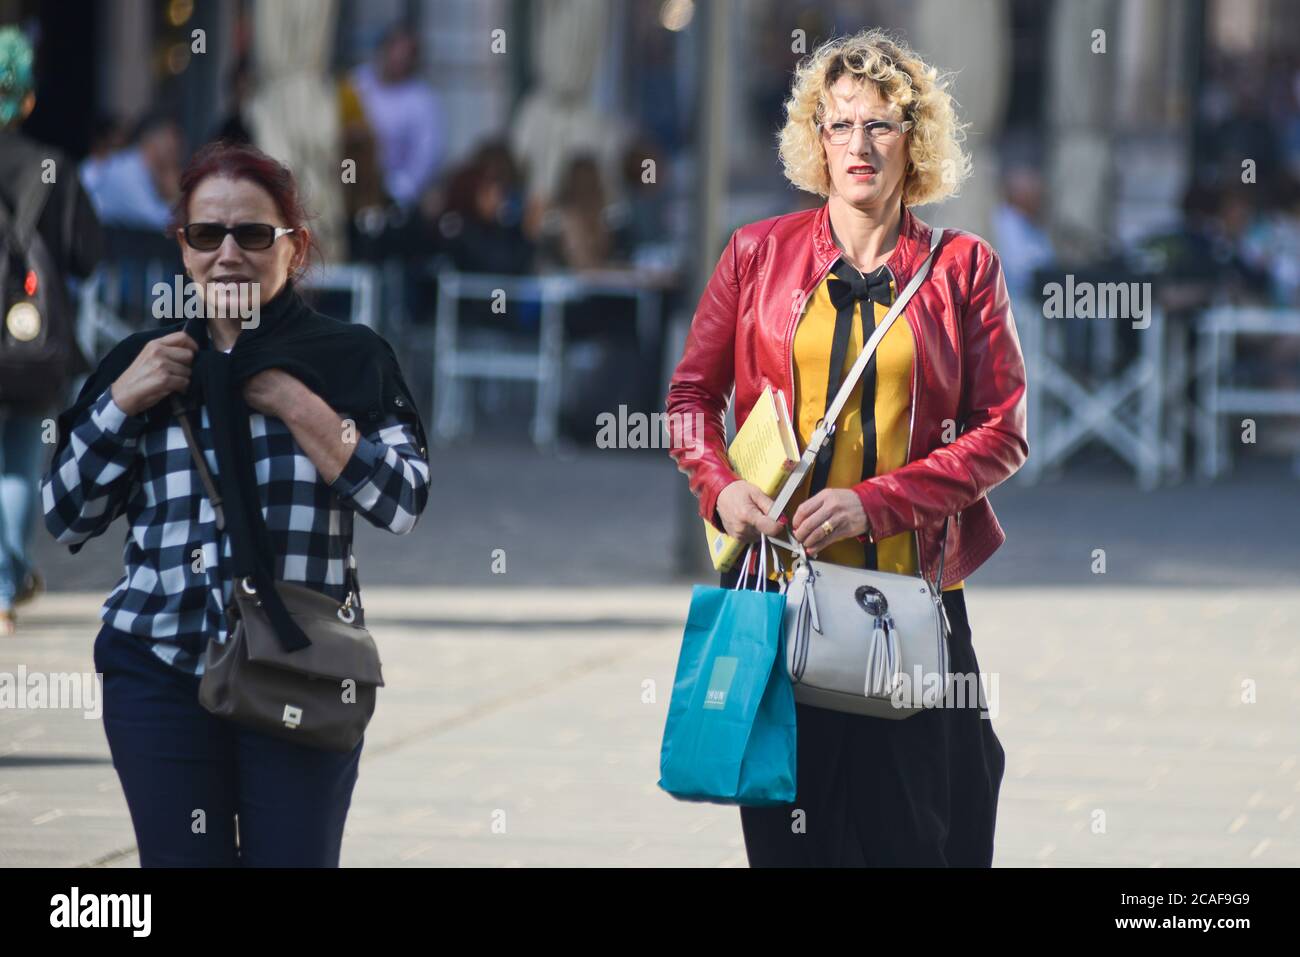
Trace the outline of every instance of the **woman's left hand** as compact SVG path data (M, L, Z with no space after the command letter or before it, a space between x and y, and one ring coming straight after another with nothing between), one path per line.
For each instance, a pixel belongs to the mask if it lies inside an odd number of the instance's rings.
M283 410L288 409L299 394L302 385L296 378L280 369L269 369L258 373L247 380L243 388L243 397L251 409L264 415L284 418Z
M867 518L860 498L853 489L827 488L802 503L795 512L792 520L793 536L812 555L835 541L864 534L867 530ZM828 520L833 528L828 534L824 525Z

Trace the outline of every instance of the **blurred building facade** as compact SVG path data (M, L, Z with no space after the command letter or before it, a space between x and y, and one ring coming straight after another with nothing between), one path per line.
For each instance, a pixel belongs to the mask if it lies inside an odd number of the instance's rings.
M1170 220L1195 162L1194 126L1199 101L1233 64L1294 66L1300 52L1300 6L1285 0L1074 0L1068 3L1033 0L815 0L736 0L729 25L733 62L745 65L731 87L728 220L734 222L813 202L784 189L773 141L792 64L830 34L877 24L898 29L925 55L955 73L954 89L970 127L977 176L960 197L929 213L937 220L987 233L996 197L997 160L1008 150L1041 168L1049 184L1047 216L1061 247L1088 250L1130 238ZM332 0L312 6L323 59L312 67L329 75L361 61L389 25L405 19L415 25L422 49L421 69L444 103L450 157L465 158L484 138L510 127L515 148L548 191L564 148L596 147L616 191L619 148L635 135L648 136L679 177L691 176L689 148L699 75L689 36L700 5L686 0L644 3L625 0ZM31 130L83 156L96 116L112 115L128 123L158 105L176 110L191 146L201 142L232 105L231 76L243 57L253 60L255 86L283 85L274 55L259 59L258 0L111 0L42 4L27 0L0 0L0 18L33 23L42 35L43 56L57 58ZM1220 99L1252 95L1248 83L1227 75ZM556 104L587 118L555 131ZM205 32L204 52L192 50L194 30ZM81 18L87 29L69 32L68 22ZM1095 31L1104 31L1104 52L1099 52Z

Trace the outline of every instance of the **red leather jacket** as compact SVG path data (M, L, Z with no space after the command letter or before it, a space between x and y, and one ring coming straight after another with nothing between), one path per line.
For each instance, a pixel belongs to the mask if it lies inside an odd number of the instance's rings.
M951 515L941 588L970 576L1006 539L985 495L1015 472L1028 457L1024 363L998 255L985 240L966 231L946 229L928 276L903 311L914 339L912 418L906 465L856 485L875 540L915 529L920 568L930 581L936 575L943 519ZM792 341L803 307L841 253L831 236L828 205L744 225L732 235L702 295L666 398L671 454L699 501L700 515L713 519L718 494L737 477L728 464L724 426L728 397L734 383L737 427L743 422L766 384L783 393L794 416ZM931 228L904 206L898 245L887 263L900 291L928 253ZM697 413L702 413L703 436L692 435Z

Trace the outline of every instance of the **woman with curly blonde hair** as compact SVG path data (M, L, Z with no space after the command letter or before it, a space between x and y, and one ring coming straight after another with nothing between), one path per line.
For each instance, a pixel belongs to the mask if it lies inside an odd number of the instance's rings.
M767 385L786 398L802 450L891 301L927 259L932 231L910 208L951 196L971 172L952 98L940 73L901 42L875 29L828 41L797 64L778 151L789 182L826 199L825 205L752 223L734 231L701 298L666 400L669 423L706 422L702 441L675 433L670 451L699 501L700 514L742 541L790 533L813 558L935 580L950 625L951 672L979 676L964 598L964 582L1006 539L986 496L1026 459L1024 366L999 257L984 239L963 230L946 229L924 280L882 340L834 424L834 431L778 522L767 518L773 500L734 473L727 458L724 416L734 386L738 428ZM898 721L798 704L797 796L791 805L740 809L750 865L990 865L1004 750L979 706L932 708ZM721 578L734 586L739 568Z

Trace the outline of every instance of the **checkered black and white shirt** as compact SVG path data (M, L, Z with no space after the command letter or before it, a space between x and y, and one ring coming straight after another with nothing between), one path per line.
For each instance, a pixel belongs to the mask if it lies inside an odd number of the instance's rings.
M69 441L41 484L46 526L61 544L76 544L100 534L124 511L130 524L124 547L125 573L103 605L101 617L110 627L147 639L156 655L180 671L202 675L204 647L209 636L227 639L224 610L233 598L230 536L218 532L214 514L177 419L171 419L165 427L148 428L144 416L127 416L107 390L73 425ZM254 466L263 515L275 549L275 579L302 584L341 600L346 596L345 571L351 552L354 513L398 535L412 530L428 499L429 468L415 430L397 418L358 425L354 453L334 483L326 483L280 419L250 414ZM203 408L196 437L216 482L219 474L210 436L207 409Z

